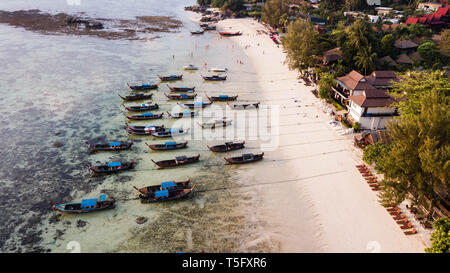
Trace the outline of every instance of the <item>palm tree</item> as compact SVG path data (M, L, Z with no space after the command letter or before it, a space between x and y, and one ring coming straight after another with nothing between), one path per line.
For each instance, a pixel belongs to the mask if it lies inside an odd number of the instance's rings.
M372 50L371 46L366 46L368 47L363 47L359 50L357 55L354 57L355 65L361 70L359 71L364 71L364 74L366 77L368 69L370 72L374 67L374 66L377 56L376 52L372 52Z

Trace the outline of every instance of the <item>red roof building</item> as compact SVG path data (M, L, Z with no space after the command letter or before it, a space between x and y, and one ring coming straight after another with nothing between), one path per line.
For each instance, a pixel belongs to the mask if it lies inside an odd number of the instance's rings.
M444 27L450 22L450 5L445 5L447 6L438 8L436 12L432 14L421 16L423 17L410 17L406 20L406 24L410 25L411 24L422 24L426 26L427 27L431 27L435 26Z

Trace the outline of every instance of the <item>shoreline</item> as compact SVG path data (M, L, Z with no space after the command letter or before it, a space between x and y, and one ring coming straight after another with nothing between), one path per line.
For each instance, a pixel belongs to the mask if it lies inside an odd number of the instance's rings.
M279 180L278 174L283 174L283 178L294 182L258 187L261 194L261 205L258 215L270 224L265 228L269 238L280 241L280 252L424 252L425 245L419 234L406 236L385 209L378 202L377 195L367 185L355 167L361 160L352 144L352 135L340 136L326 123L330 118L320 110L320 101L310 92L313 88L298 83L296 71L291 71L283 63L285 57L282 47L278 47L268 36L258 34L256 30L266 30L261 24L250 18L221 20L216 24L219 30L243 31L243 36L231 37L232 41L242 48L255 67L259 79L261 96L266 100L290 100L289 105L297 105L299 112L294 115L290 109L280 111L280 120L282 124L296 121L300 124L288 129L296 132L301 131L298 137L301 141L279 135L279 146L292 145L289 149L279 149L273 152L267 151L266 157L272 159L297 158L300 154L303 159L288 162L284 164L277 164L275 172L267 168L255 166L252 171L256 181L260 177L264 180ZM308 142L312 143L298 146L292 143ZM312 121L320 122L305 126L300 125ZM314 144L318 139L325 142Z

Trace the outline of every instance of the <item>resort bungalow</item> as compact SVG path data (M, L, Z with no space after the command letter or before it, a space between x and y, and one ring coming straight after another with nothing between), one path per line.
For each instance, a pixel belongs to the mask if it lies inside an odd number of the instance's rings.
M434 2L425 2L423 3L419 3L417 9L425 12L435 12L440 8L446 5L440 3Z
M374 9L376 10L378 15L384 16L388 14L392 11L393 11L393 8L387 7L378 7Z
M391 88L393 82L397 80L397 76L394 71L373 71L372 74L366 77L369 83L373 85L375 88L380 89L386 89Z
M386 57L383 57L378 60L380 64L384 65L395 66L398 64L389 56L384 56Z
M335 80L336 86L332 88L333 93L335 99L339 101L343 104L347 104L347 99L348 101L349 96L353 96L358 95L365 90L370 90L377 89L372 85L371 85L365 77L356 71L354 70L345 76L339 77Z
M332 49L325 52L323 56L323 63L326 65L337 61L342 59L342 51L340 47L339 47Z
M397 109L389 106L394 102L392 97L387 94L385 90L374 89L376 90L363 90L360 94L348 97L350 102L347 106L349 114L353 120L361 124L361 128L365 129L376 130L386 128L387 121L391 120L394 116L398 115Z
M426 27L441 28L445 28L448 24L450 21L450 6L448 5L444 7L439 7L435 13L422 16L423 17L410 17L404 22L408 25L415 24L422 24Z
M396 47L402 51L402 53L411 53L415 51L415 50L418 46L419 45L410 40L397 40L394 45Z

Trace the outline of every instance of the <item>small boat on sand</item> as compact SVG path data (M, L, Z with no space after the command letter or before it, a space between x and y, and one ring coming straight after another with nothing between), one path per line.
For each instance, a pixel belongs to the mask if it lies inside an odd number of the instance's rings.
M106 174L115 173L132 169L135 165L135 161L127 162L123 162L117 161L119 162L110 162L104 165L93 166L89 166L89 170L90 170L95 173L100 174Z
M185 86L179 87L174 87L167 85L171 92L193 92L195 91L195 87L189 87Z
M176 75L162 76L158 75L158 76L161 80L162 81L168 81L181 80L183 76L182 74L180 75Z
M224 158L228 163L233 164L243 164L252 162L259 161L263 159L264 152L260 154L251 154L253 153L248 154L244 154L241 156L236 157Z
M208 103L200 101L201 102L187 103L183 103L185 104L176 103L180 106L184 108L194 109L199 108L204 108L212 104L212 102Z
M148 94L138 93L138 94L123 96L119 94L118 95L122 100L127 101L135 101L140 100L151 99L153 95L154 94Z
M133 120L146 120L159 119L163 117L164 113L159 114L149 113L142 113L144 114L136 115L130 115L126 116L128 119Z
M152 102L148 102L135 106L128 106L124 105L124 106L128 111L132 111L136 112L143 111L154 110L159 108L158 104L155 103L154 105L150 104Z
M172 150L186 148L188 142L180 142L178 143L174 141L170 142L166 142L163 144L150 144L146 143L146 144L150 149L155 150L161 151L162 150Z
M220 32L218 33L222 36L228 37L233 36L238 36L242 35L242 32L238 31L239 32Z
M86 141L85 143L88 145L88 148L90 152L104 151L117 151L129 149L132 146L133 142L112 142L106 143L88 144L90 143Z
M198 34L203 34L204 32L204 30L194 30L196 31L191 31L191 34L195 35Z
M232 120L225 117L223 119L212 121L214 122L198 123L202 128L209 128L224 127L231 124L232 122Z
M190 182L190 179L189 179L185 181L175 182L177 181L171 181L163 182L159 185L147 186L148 187L138 188L134 186L132 187L137 190L140 194L145 195L153 194L157 191L166 190L170 191L183 189L190 188L189 186Z
M225 152L232 151L244 148L245 141L241 142L227 142L223 144L219 145L211 146L211 147L207 145L207 146L211 151L216 152Z
M158 87L158 85L150 81L151 82L145 83L144 83L141 85L129 85L127 82L127 86L132 90L146 90L157 89Z
M98 199L85 199L78 203L68 203L56 205L53 205L53 210L69 213L85 213L103 210L110 209L114 207L115 201L114 199L106 199L106 194L101 194Z
M199 26L206 31L211 30L216 30L216 26L213 25L203 24Z
M198 95L196 94L186 94L182 93L178 94L168 94L164 93L165 96L170 99L175 100L183 100L196 99L194 98Z
M208 95L205 96L211 101L235 101L237 99L238 95L233 96L225 95L213 96L209 97Z
M170 117L175 118L192 117L198 115L199 111L194 111L186 110L181 112L175 113L173 113L167 112Z
M216 72L226 72L229 70L226 68L210 68L209 71Z
M200 154L196 156L191 157L183 156L179 156L174 159L158 161L151 160L159 167L162 168L170 167L174 167L189 164L191 164L199 161Z
M201 75L201 76L204 80L213 81L222 81L227 79L227 78L226 74L225 76L216 75L206 76Z
M183 135L188 133L189 129L190 128L184 129L171 128L164 131L159 131L152 134L155 137L161 138L178 136Z
M155 191L154 193L144 194L140 194L139 197L141 201L141 203L150 203L167 201L171 201L179 199L185 198L191 194L194 190L197 184L193 184L192 188L186 188L171 190L165 190Z
M195 66L191 64L190 64L186 66L184 66L184 70L198 70L198 67Z
M260 102L255 102L257 103L252 103L236 104L231 104L227 103L227 105L234 109L240 109L255 108L259 108L259 106Z

